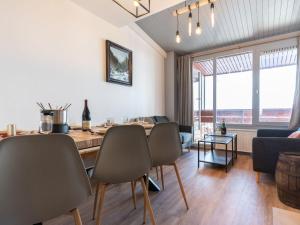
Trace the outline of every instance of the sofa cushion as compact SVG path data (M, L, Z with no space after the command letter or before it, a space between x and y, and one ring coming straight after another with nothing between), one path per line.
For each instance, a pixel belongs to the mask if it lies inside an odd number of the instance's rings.
M300 131L296 131L294 132L287 137L289 138L300 138Z

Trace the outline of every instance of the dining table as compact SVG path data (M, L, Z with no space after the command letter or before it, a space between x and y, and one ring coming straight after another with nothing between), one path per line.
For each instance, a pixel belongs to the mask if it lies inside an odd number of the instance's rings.
M95 126L89 131L83 131L78 127L71 127L71 128L67 135L69 135L74 141L84 164L84 167L90 176L95 165L96 157L106 133L112 126ZM146 136L149 136L152 128L154 127L154 124L146 123L131 123L127 125L139 125L143 126L145 130ZM149 176L149 190L155 192L160 190L159 186ZM30 135L39 134L39 131L18 131L16 135ZM0 131L0 142L5 136L5 132Z
M91 173L94 167L97 154L100 149L101 144L105 135L105 134L110 127L94 127L91 131L87 131L83 132L82 130L70 130L69 134L68 135L72 137L76 145L85 167L88 173ZM149 176L148 178L149 190L150 191L156 192L160 191L160 188L158 184ZM151 131L154 126L154 124L144 123L131 123L132 125L135 124L143 126L145 130L146 136L149 136Z
M87 172L91 172L94 167L97 154L99 151L106 132L111 126L106 127L104 126L97 127L93 127L90 131L83 131L78 127L73 129L71 128L68 134L74 141L84 164L84 166ZM149 136L152 128L154 127L154 124L144 123L131 123L131 125L135 124L143 126L145 130L146 135ZM153 180L149 175L149 190L154 192L161 191L159 187ZM30 135L39 134L39 131L17 131L17 135ZM5 131L0 131L0 141L7 137ZM42 225L42 223L34 224L35 225Z

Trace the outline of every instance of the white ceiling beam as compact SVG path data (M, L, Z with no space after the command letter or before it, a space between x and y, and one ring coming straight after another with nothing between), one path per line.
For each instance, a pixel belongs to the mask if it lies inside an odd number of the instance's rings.
M195 2L194 2L191 4L176 10L172 12L173 17L174 16L181 15L187 13L189 13L190 10L193 10L199 7L200 8L207 5L215 2L215 0L214 1L212 0L211 1L207 0L200 0Z

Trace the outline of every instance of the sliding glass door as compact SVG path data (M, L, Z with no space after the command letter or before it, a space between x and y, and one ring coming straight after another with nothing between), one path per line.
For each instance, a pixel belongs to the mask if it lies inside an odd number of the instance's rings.
M216 81L216 124L222 123L223 119L227 124L252 124L252 60L253 54L249 52L220 57L216 58L216 74L217 72Z
M198 61L193 63L193 93L194 101L193 99L194 105L194 134L196 140L202 137L204 133L212 132L214 127L213 104L213 60L205 60L203 61Z

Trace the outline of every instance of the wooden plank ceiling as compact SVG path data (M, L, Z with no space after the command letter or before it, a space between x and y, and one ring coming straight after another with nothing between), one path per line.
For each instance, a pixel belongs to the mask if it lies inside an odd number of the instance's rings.
M153 39L167 51L175 51L183 54L201 50L207 50L232 44L236 44L247 41L259 39L272 36L296 31L300 31L300 0L215 0L215 19L216 23L214 28L211 27L210 18L210 9L208 5L200 9L200 21L203 31L199 37L193 33L192 37L188 37L188 15L186 14L179 17L179 29L182 41L179 45L175 42L176 22L176 18L171 15L172 11L183 6L183 3L138 21L137 24ZM193 30L197 22L197 10L193 10Z
M297 65L297 48L294 46L282 49L275 49L270 51L262 52L260 58L260 65L261 69L263 69L293 65ZM250 52L245 52L245 53L227 56L217 58L216 63L217 75L242 72L252 70L253 54ZM205 76L209 76L213 75L213 60L202 60L204 61L194 62L193 64L193 68L200 73Z

